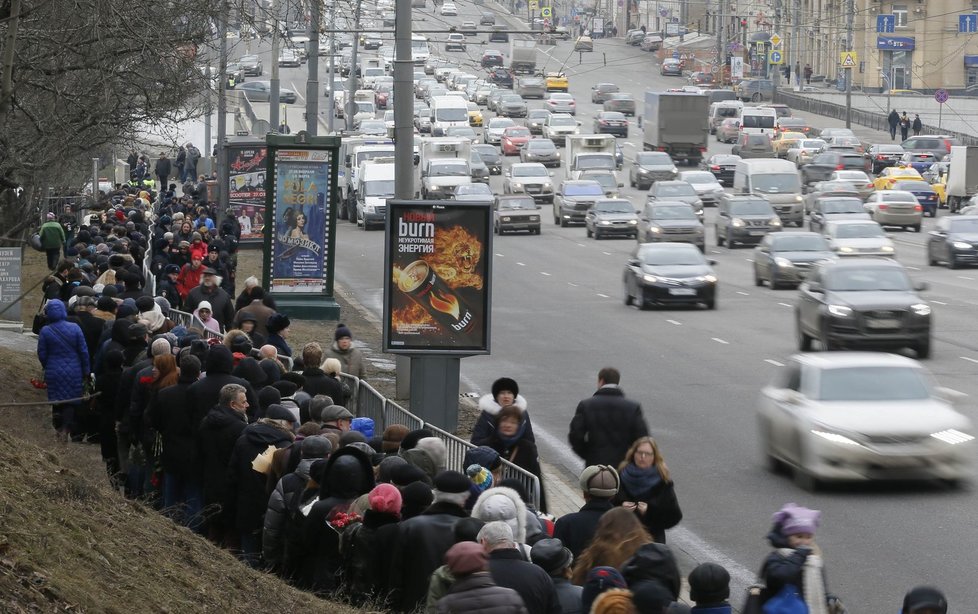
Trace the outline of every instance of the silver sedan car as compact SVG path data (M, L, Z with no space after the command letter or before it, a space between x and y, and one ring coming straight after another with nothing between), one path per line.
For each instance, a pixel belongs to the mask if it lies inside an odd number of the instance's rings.
M521 162L539 162L548 167L560 167L561 157L559 152L552 140L541 138L530 138L520 150L520 158Z
M576 115L576 101L573 95L566 93L551 93L544 104L546 109L553 113L566 113L572 115Z

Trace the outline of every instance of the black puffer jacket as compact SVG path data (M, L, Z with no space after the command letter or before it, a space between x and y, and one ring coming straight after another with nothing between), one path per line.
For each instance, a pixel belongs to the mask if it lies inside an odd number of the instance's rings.
M283 448L291 444L294 438L292 433L271 422L261 421L247 426L241 434L233 449L228 468L228 488L226 506L229 519L233 518L235 528L239 531L245 533L255 532L262 528L264 514L268 504L267 476L252 469L252 461L269 447Z
M368 509L364 514L361 527L355 533L349 543L344 545L341 551L344 569L344 577L352 596L359 600L385 600L388 588L389 547L397 536L399 517L393 514L379 512Z
M590 543L596 531L599 520L603 514L615 506L610 499L591 499L577 512L566 514L557 520L554 527L554 537L560 539L563 543L572 553L576 559Z
M568 439L573 451L584 460L585 466L602 465L618 466L624 458L631 444L637 439L648 435L649 431L639 403L626 398L622 390L617 387L602 387L597 390L592 397L582 400L579 404L571 423Z
M457 580L451 587L447 595L438 601L437 610L439 614L524 614L528 611L518 593L514 590L497 586L488 572L476 572Z
M187 378L182 375L176 384L162 389L154 397L149 409L149 420L154 429L162 436L162 453L160 459L165 473L174 474L188 480L199 480L202 476L202 467L197 442L197 432L205 414L199 412L187 400L188 389L196 381L196 377Z
M228 469L233 450L240 435L247 426L246 418L229 407L223 406L216 406L208 412L202 420L198 434L198 444L203 472L203 492L205 505L223 505L227 498Z
M629 587L635 589L639 583L654 582L671 595L672 601L678 600L681 586L681 575L675 558L668 546L656 543L643 544L630 559L622 566L621 571Z
M218 404L221 389L228 384L238 384L245 387L248 404L247 415L251 421L259 407L258 399L252 387L246 380L231 375L233 367L233 357L229 349L222 345L214 345L208 351L203 367L207 375L192 385L188 391L188 401L194 405L195 411L205 413Z

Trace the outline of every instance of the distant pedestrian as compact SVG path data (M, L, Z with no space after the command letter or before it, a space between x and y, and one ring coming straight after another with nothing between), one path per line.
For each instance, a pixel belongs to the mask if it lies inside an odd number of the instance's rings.
M186 147L185 176L189 179L197 176L197 166L201 156L199 149L195 147L192 143L188 143Z
M56 220L56 215L52 212L46 213L46 221L41 226L38 231L42 249L46 252L48 270L54 271L58 264L66 238L64 228Z
M649 432L639 403L625 398L624 392L619 388L620 374L616 368L606 367L598 372L598 389L592 396L580 402L571 423L568 439L574 452L584 460L585 465L609 465L615 468L623 460L629 448L637 438L647 436Z
M353 345L352 330L344 324L340 323L336 328L334 334L334 343L324 353L325 357L338 359L343 365L342 372L362 379L366 378L363 356L360 350Z
M804 76L806 84L810 84L812 75L813 75L813 70L810 64L806 64L804 71Z
M913 135L915 136L919 135L922 129L922 123L919 114L915 114L912 124Z
M284 120L279 124L278 128L278 132L281 134L290 134L291 131L289 126Z
M895 140L897 128L900 122L900 117L894 108L887 117L887 121L890 129L891 140Z
M526 412L527 400L519 394L519 385L513 378L503 377L494 381L491 388L491 394L483 395L479 400L479 408L481 412L472 433L470 440L476 446L487 445L494 435L496 418L503 406L514 405L521 409L524 414L526 425L524 437L531 441L535 440L529 416Z
M906 594L900 614L946 614L948 610L947 600L943 593L938 589L930 586L920 586L912 589Z
M59 440L66 443L70 440L75 420L75 414L81 405L85 380L90 374L89 355L83 332L77 324L67 321L67 310L65 305L60 299L52 299L44 306L47 322L40 332L37 343L37 354L44 371L48 399L52 404L52 421Z
M162 191L166 188L169 177L172 171L172 164L170 159L166 156L165 152L161 152L159 157L154 166L154 173L158 180L158 190Z
M186 182L187 179L185 171L187 153L185 147L181 145L178 150L174 163L177 172L177 176L181 184Z
M904 141L908 139L911 123L911 121L906 112L904 112L900 118L900 123L899 123L901 134L902 140Z

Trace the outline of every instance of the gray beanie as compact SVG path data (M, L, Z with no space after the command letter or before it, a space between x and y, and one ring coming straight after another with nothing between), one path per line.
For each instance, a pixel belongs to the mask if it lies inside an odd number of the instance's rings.
M301 457L304 459L320 459L328 457L332 450L332 445L330 441L327 437L318 435L304 438L301 443Z

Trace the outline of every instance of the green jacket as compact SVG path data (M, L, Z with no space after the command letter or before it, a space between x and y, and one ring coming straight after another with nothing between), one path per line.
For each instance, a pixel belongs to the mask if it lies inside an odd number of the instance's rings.
M47 221L40 227L39 232L42 248L46 250L60 248L64 243L66 238L63 227L56 221Z
M442 565L433 572L429 582L429 586L425 610L425 614L437 614L437 602L448 593L455 581L455 577L449 570L447 565Z

